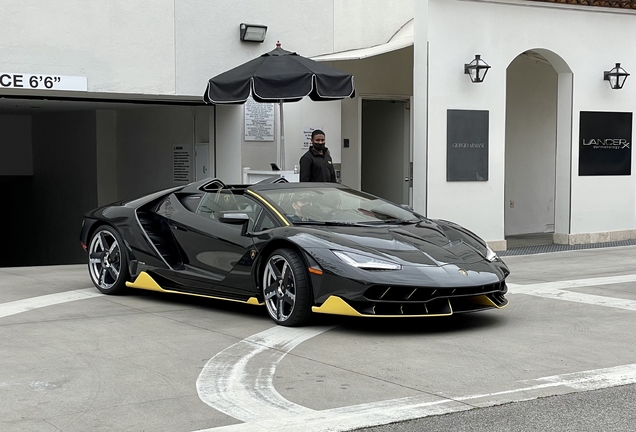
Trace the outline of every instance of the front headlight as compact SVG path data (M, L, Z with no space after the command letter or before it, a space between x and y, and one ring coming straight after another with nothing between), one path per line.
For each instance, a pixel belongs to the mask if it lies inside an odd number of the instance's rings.
M367 270L400 270L403 266L394 262L352 252L338 251L332 251L336 256L346 263L354 267Z
M498 259L498 257L496 253L487 245L486 246L486 259L492 262Z

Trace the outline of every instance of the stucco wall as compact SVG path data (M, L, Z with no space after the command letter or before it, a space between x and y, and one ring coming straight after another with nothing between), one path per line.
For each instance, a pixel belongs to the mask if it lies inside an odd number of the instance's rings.
M202 94L208 78L275 48L276 41L282 42L282 47L308 57L347 49L365 47L386 42L413 14L414 0L315 0L308 2L293 0L261 0L257 2L226 0L161 0L133 2L118 0L87 2L76 0L43 2L35 0L4 0L0 17L0 49L4 72L56 74L87 76L89 92L130 93L153 95L180 95L198 97ZM269 26L265 43L244 43L239 40L239 23L263 24Z
M36 0L3 0L0 18L0 52L2 59L2 68L4 72L54 74L88 77L88 90L94 92L170 94L175 93L175 57L174 0L159 0L135 2L116 0L89 2L78 0L56 0L44 2Z
M628 83L622 91L611 90L602 79L603 70L608 70L618 61L623 61L626 68L630 69L629 59L636 58L636 46L632 44L610 44L602 36L574 40L563 35L589 35L592 28L595 35L620 33L625 40L632 40L636 35L636 16L633 12L601 8L571 8L541 3L525 2L499 3L480 1L444 0L429 0L429 37L430 41L428 158L429 162L428 216L444 216L467 226L489 240L503 240L505 105L506 67L520 52L535 48L544 48L561 56L574 73L572 172L571 233L580 233L632 229L634 225L636 191L633 176L613 177L578 177L578 122L580 110L633 112L636 107L636 86ZM445 181L446 111L450 108L490 110L490 181L476 183L449 183ZM472 84L463 72L463 65L471 60L477 53L492 66L484 83ZM583 39L585 50L580 50Z
M392 1L382 0L335 0L334 5L334 38L333 53L351 49L368 47L385 43L408 21L413 18L416 0L396 0Z

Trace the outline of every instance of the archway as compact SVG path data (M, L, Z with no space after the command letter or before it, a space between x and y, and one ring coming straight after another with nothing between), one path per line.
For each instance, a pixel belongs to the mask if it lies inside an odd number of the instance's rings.
M571 145L572 141L572 93L573 77L571 69L561 57L546 49L533 49L524 52L516 57L507 68L506 109L506 138L504 211L505 223L505 233L509 248L522 245L553 243L567 243L570 226Z

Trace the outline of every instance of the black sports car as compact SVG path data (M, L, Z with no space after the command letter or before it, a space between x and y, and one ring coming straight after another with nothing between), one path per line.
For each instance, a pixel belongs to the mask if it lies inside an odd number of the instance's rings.
M103 293L116 295L128 287L222 299L264 306L275 323L288 326L303 325L313 312L368 317L415 317L438 316L507 306L505 279L510 271L483 240L468 230L448 221L428 219L403 206L334 183L287 183L283 178L272 178L253 185L226 185L218 179L210 179L154 193L135 200L108 205L89 212L83 222L80 239L89 256L89 274L96 287Z

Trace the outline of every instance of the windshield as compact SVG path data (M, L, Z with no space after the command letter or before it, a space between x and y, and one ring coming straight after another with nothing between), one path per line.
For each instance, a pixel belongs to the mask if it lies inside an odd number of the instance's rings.
M258 191L264 196L279 207L290 221L300 224L307 223L370 224L419 222L423 217L402 207L365 193L349 189L327 188L318 188L306 189L280 189Z

